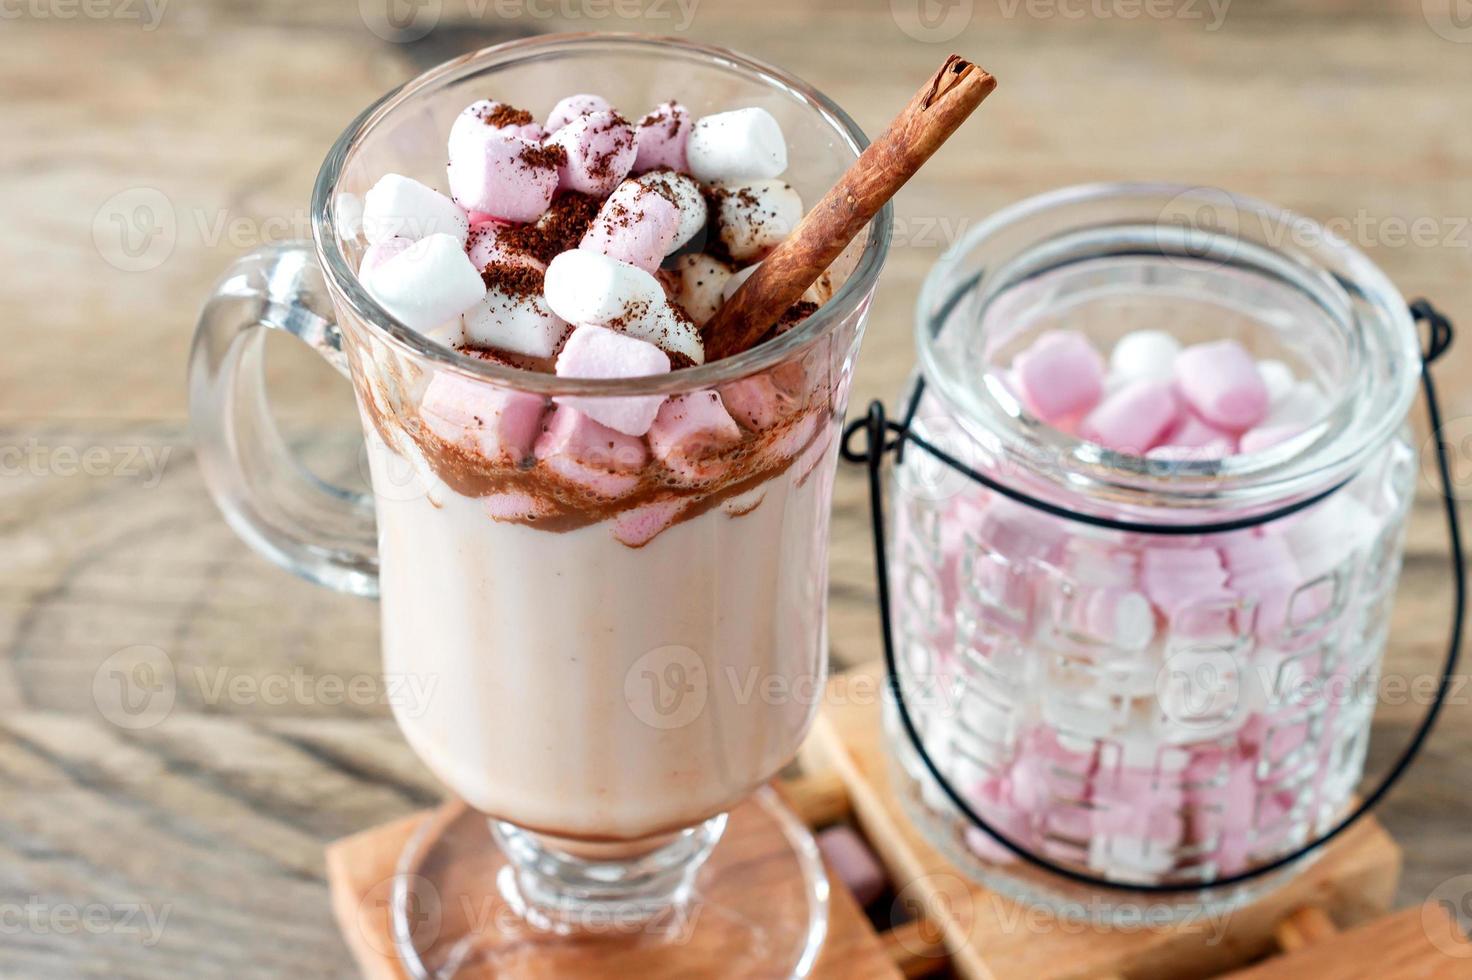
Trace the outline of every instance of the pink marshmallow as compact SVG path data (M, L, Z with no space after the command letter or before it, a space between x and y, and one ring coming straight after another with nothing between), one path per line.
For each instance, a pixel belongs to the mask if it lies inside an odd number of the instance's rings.
M609 197L579 243L580 248L591 249L614 259L654 272L673 248L679 231L681 218L679 210L669 198L642 184L625 180Z
M584 325L576 328L567 339L555 363L556 375L563 377L605 379L640 377L669 373L670 363L669 356L653 344L600 326ZM665 398L661 395L619 397L583 396L559 396L554 399L558 404L573 408L602 424L630 436L640 436L649 431Z
M637 152L634 130L630 124L614 111L601 111L575 117L548 138L547 145L561 148L565 153L565 161L557 167L558 188L601 197L608 196L629 173Z
M569 482L576 484L604 499L615 499L632 491L639 483L638 473L649 460L644 441L603 425L578 410L566 405L555 407L533 447L538 462Z
M1048 331L1014 359L1012 380L1022 401L1029 411L1043 421L1054 423L1087 412L1097 404L1103 391L1104 363L1099 353L1082 334L1074 331Z
M447 172L453 200L464 208L485 213L510 222L530 222L547 210L558 185L559 173L555 155L533 142L495 130L488 129L477 138L459 141L450 147L450 159Z
M648 432L650 446L655 456L684 481L698 483L712 479L724 469L724 461L718 458L722 450L740 440L742 433L714 391L698 391L687 394L672 395L658 410L658 414Z
M1211 423L1238 432L1255 426L1265 415L1269 406L1268 390L1252 356L1236 341L1225 340L1191 346L1182 351L1175 360L1175 381L1180 394L1202 418Z
M1230 596L1226 586L1228 575L1215 548L1147 548L1143 552L1141 570L1141 588L1155 605L1171 619L1189 606Z
M797 398L778 385L770 374L758 374L723 385L720 390L721 397L728 412L747 429L754 432L761 432L773 427L782 419L793 413L798 407Z
M1175 423L1179 409L1177 399L1169 383L1145 380L1130 383L1107 397L1084 419L1079 428L1079 434L1085 439L1118 452L1140 455L1153 448Z
M866 843L848 825L838 825L821 831L816 838L819 850L834 873L847 887L861 907L868 905L880 897L886 886L887 877L882 866Z
M360 262L358 273L361 278L366 275L389 259L402 252L415 243L412 239L395 236L382 239L371 245L366 249Z
M613 108L609 102L600 96L591 94L575 94L561 99L553 108L546 119L545 130L549 135L562 128L576 118L596 112L609 112Z
M1262 451L1292 439L1305 431L1304 426L1294 425L1264 425L1249 430L1242 435L1239 444L1239 453L1250 454Z
M550 514L554 508L549 502L534 495L515 491L493 493L480 499L488 516L495 520L508 521L532 520Z
M640 173L663 167L682 172L688 172L686 147L691 129L691 115L681 103L670 101L658 105L637 124L637 153L632 172Z
M637 548L645 545L670 525L691 504L688 498L669 497L622 511L612 521L612 532L615 538L626 546Z
M529 456L539 429L546 401L540 396L500 388L443 371L436 374L427 386L421 403L420 412L428 428L445 441L478 453L488 459L518 463Z
M508 249L500 239L499 231L507 226L498 221L492 220L473 224L467 242L467 253L473 265L483 272L489 265L496 264L519 265L545 272L545 266L532 255Z
M1240 595L1254 599L1257 604L1257 633L1264 638L1276 635L1287 626L1287 612L1293 593L1301 579L1296 559L1286 540L1280 535L1241 534L1225 536L1219 549L1230 575L1228 586Z

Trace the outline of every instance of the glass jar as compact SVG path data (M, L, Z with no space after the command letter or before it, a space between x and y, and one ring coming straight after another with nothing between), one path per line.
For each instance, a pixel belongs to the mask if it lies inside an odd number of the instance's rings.
M924 748L957 793L1011 842L1070 871L1125 885L1190 889L1157 895L1088 886L1022 860L963 816L924 768L890 708L887 718L902 794L933 840L992 889L1072 915L1119 922L1148 902L1166 917L1235 905L1294 874L1302 862L1237 885L1212 886L1301 848L1343 815L1362 773L1417 463L1405 426L1421 363L1416 334L1404 300L1364 255L1307 219L1211 189L1111 184L1062 190L1015 205L976 228L931 271L918 304L919 375L908 392L912 431L1017 496L1003 496L913 446L903 451L893 473L889 565L898 671ZM1078 330L1105 352L1126 332L1164 328L1185 344L1234 338L1258 358L1281 361L1324 396L1315 418L1293 437L1247 454L1142 456L1111 451L1035 419L1015 394L1007 367L1043 330ZM1154 532L1099 527L1089 520L1152 527ZM1213 533L1178 533L1228 523L1252 525Z

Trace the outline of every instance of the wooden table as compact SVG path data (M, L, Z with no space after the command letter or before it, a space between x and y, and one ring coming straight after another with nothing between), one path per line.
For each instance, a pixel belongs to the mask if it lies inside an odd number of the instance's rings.
M853 399L895 395L912 360L910 310L921 274L954 237L996 207L1050 187L1084 181L1155 177L1234 188L1325 219L1338 218L1409 295L1427 294L1472 323L1472 124L1472 32L1438 13L1445 0L1230 4L1221 20L1203 0L877 2L686 2L604 3L600 0L431 1L411 9L437 21L427 37L394 44L376 5L267 3L28 0L0 11L0 200L6 352L0 363L0 881L0 976L347 976L351 969L328 907L322 864L325 842L432 802L441 792L397 734L378 686L374 607L306 585L257 558L227 529L204 491L186 433L183 366L196 311L213 278L231 258L264 241L305 235L309 187L324 151L350 118L381 91L452 54L519 35L560 30L642 30L719 41L793 68L839 100L871 131L951 47L978 60L1002 79L1002 90L897 202L897 240L875 309ZM1402 903L1472 891L1467 815L1472 803L1472 718L1464 688L1422 761L1383 812L1408 854ZM273 361L286 431L328 476L358 471L347 388L307 353L284 344ZM1442 654L1448 581L1435 502L1422 482L1389 671L1423 677ZM875 655L873 590L860 476L848 471L838 483L833 552L833 656L839 666ZM139 663L141 645L168 655L177 691L167 716L145 728L119 709L113 668ZM1472 360L1459 349L1442 366L1448 413L1463 436L1472 403ZM1383 761L1422 709L1413 698L1381 708L1376 756ZM154 204L161 240L115 223Z

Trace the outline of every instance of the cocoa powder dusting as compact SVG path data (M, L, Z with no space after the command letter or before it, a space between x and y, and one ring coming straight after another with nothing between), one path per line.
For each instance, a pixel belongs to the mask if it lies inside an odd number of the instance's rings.
M598 212L601 202L597 197L571 192L557 194L545 213L535 222L512 226L498 231L498 240L505 243L508 249L529 254L544 264L550 263L555 256L577 246Z
M535 120L530 112L497 102L490 111L481 115L481 121L494 128L500 128L510 126L520 127L530 124Z

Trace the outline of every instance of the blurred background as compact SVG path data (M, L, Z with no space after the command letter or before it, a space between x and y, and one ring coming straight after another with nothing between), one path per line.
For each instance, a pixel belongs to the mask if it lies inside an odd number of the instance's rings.
M952 49L999 77L1000 91L897 198L895 240L860 365L852 404L896 396L912 363L912 307L922 274L944 249L994 209L1050 187L1097 180L1162 179L1246 192L1314 217L1365 250L1410 296L1429 296L1472 330L1472 25L1469 0L738 0L371 0L312 4L234 0L0 0L0 276L5 354L0 360L0 976L352 976L352 966L330 914L321 853L326 842L436 802L441 792L399 737L378 672L376 609L298 581L252 554L224 525L201 482L187 435L184 367L195 315L214 278L234 257L271 242L307 237L309 189L328 146L363 107L418 72L464 51L542 32L632 30L728 45L787 68L824 90L874 133ZM1472 685L1459 684L1444 724L1382 818L1407 852L1400 905L1437 897L1471 905ZM1386 676L1403 681L1383 695L1370 767L1389 758L1423 709L1444 644L1448 581L1434 489L1422 480ZM335 481L361 481L363 469L348 387L311 354L282 339L270 353L283 430L310 466ZM833 658L842 666L878 656L861 475L844 472L837 493L833 566ZM1460 495L1472 495L1472 359L1455 349L1441 370Z

